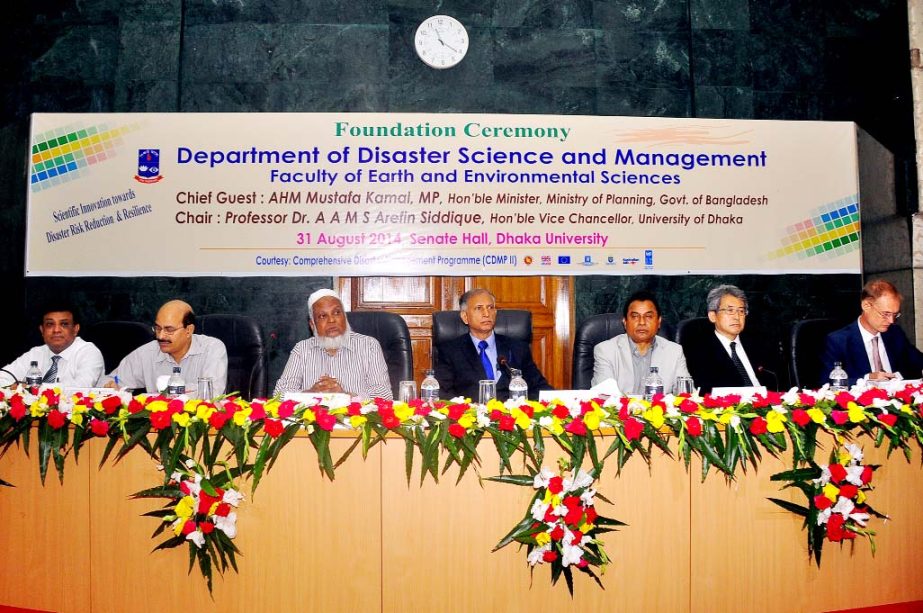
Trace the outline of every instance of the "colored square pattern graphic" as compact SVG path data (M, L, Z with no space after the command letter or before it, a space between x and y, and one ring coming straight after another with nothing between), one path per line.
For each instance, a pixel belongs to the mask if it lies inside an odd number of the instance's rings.
M122 126L111 128L104 124L96 126L79 127L64 127L34 135L31 153L30 178L31 191L36 192L54 187L85 175L91 166L117 156L117 152L123 144L122 136L127 133L136 129L136 126Z
M859 249L860 228L859 209L856 195L819 207L810 212L810 217L785 228L780 242L782 246L768 254L769 259L791 258L802 259L818 257L823 258L837 257Z

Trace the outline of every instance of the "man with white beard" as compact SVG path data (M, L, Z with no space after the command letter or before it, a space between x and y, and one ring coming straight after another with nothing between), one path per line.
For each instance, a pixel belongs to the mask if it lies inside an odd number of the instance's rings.
M336 293L328 289L320 289L311 294L308 299L309 322L314 336L299 342L293 349L282 375L275 386L274 394L278 395L290 392L345 393L358 397L393 399L387 368L380 344L376 339L353 332L349 325L341 301Z

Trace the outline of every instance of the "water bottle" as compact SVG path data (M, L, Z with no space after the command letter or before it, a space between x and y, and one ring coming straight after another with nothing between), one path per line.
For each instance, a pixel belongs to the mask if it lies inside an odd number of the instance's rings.
M522 375L521 370L515 369L510 369L511 377L509 388L510 400L516 402L523 403L528 400L528 386Z
M422 401L432 403L439 399L440 386L438 381L434 375L434 370L425 370L425 377L421 384L420 395Z
M649 374L644 378L644 399L650 401L657 394L663 394L664 390L664 383L659 373L659 368L651 365Z
M37 361L31 361L30 366L25 375L25 383L27 387L36 389L41 386L43 379L43 372L39 369Z
M181 374L181 368L178 366L174 366L173 369L172 374L169 379L167 385L166 393L168 397L175 397L185 393L185 383Z
M835 364L833 369L829 375L830 389L834 391L847 390L848 388L848 373L842 368L842 363L838 361Z

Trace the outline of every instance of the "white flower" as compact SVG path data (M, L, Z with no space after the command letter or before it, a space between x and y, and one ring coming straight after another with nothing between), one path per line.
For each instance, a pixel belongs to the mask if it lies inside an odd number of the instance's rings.
M846 468L846 475L845 480L850 483L858 487L863 485L862 479L861 477L865 466L857 465L852 465L847 467Z
M236 490L232 489L227 489L224 493L222 497L222 501L236 507L240 505L238 504L244 499L244 495Z
M832 509L828 507L829 508L819 511L817 518L817 525L823 525L827 523L832 512Z
M832 512L841 514L845 519L853 512L855 505L850 499L840 496L836 504L832 508Z
M822 487L830 482L831 474L828 465L820 465L821 471L821 476L813 480L813 483Z
M360 415L366 415L377 411L377 406L373 403L367 403L360 406Z
M872 402L872 407L884 410L897 408L898 410L900 407L899 405L895 400L891 399L874 398Z
M216 516L212 517L212 520L215 525L215 527L223 532L230 538L235 538L237 530L236 527L236 522L237 516L235 512L231 512L226 517Z
M740 417L735 414L730 417L729 425L735 429L739 429L740 425Z
M780 405L773 405L771 408L773 411L782 415L786 415L789 411L787 409Z
M573 564L578 564L582 558L583 550L581 547L572 545L564 545L562 557L561 559L562 565L566 567Z
M185 465L188 469L192 469L196 467L196 463L194 459L188 459L185 461Z
M854 521L861 526L866 526L867 522L870 518L870 514L861 512L855 512L849 514L848 518Z
M550 479L554 477L555 473L550 469L546 467L543 467L540 472L535 475L533 481L533 487L536 489L545 488L549 485Z
M204 546L205 542L205 537L203 533L197 529L191 532L186 536L186 540L192 541L196 546L200 548Z
M550 429L553 423L553 419L550 415L545 415L540 418L538 422L540 426L546 429Z
M585 491L580 495L580 499L583 503L584 507L588 507L594 505L594 497L597 490L590 488Z
M179 483L183 480L184 476L184 474L179 472L180 471L176 471L171 474L171 480L175 481ZM163 466L160 466L159 470L163 470Z
M864 456L862 448L855 444L848 443L843 446L850 454L853 463L858 463L862 461Z
M482 428L486 428L491 425L491 421L489 416L485 412L478 410L476 415L476 419L478 426Z
M567 477L563 479L563 488L564 492L571 492L588 487L594 482L594 478L582 469L578 469L576 476Z
M793 387L783 394L781 398L783 404L794 405L800 401L798 388Z
M539 522L543 521L549 505L545 503L543 503L540 499L536 499L533 504L531 511L531 515L533 519Z
M550 550L551 544L546 545L541 547L536 547L527 555L527 561L531 567L544 562L543 556L545 552Z
M448 419L446 415L438 411L432 411L427 415L437 420L443 420Z

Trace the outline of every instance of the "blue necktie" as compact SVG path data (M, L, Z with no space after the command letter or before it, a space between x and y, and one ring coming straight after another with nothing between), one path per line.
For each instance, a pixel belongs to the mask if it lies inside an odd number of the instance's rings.
M62 357L59 355L55 355L50 358L52 362L49 369L45 374L43 378L43 382L55 382L58 377L58 362Z
M479 350L479 354L485 373L487 379L494 379L494 373L490 359L486 352L488 345L487 341L481 340L478 344Z

